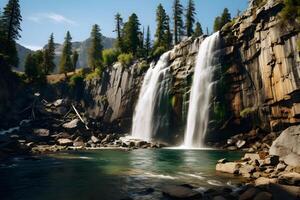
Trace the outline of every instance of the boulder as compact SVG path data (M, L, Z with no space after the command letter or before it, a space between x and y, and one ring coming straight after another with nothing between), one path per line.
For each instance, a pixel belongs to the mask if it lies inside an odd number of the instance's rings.
M249 188L244 192L240 195L239 200L245 200L252 199L259 191L259 189L252 187Z
M293 126L288 128L283 131L277 139L273 142L269 152L272 155L277 155L283 158L284 162L289 165L294 166L299 166L300 164L300 125L296 126Z
M65 146L69 146L73 145L73 141L67 138L61 138L57 140L59 145Z
M255 162L255 160L259 160L260 158L259 154L255 153L246 153L243 158L244 159L246 160L247 159L252 161Z
M291 185L300 186L300 174L295 172L291 172L289 173L285 173L279 176L278 181L281 184Z
M266 166L276 166L279 162L279 156L273 155L268 156L263 162L263 165Z
M268 192L262 191L264 192L259 192L255 197L253 200L271 200L272 198L272 194Z
M244 140L238 140L236 143L236 147L239 149L243 147L246 143L246 141Z
M100 143L100 140L95 136L91 136L91 141L94 143Z
M284 171L286 167L287 166L283 163L279 163L276 167L276 169L274 170L279 171Z
M226 163L217 163L216 167L216 171L225 172L225 173L238 174L239 172L239 168L240 170L241 165L240 163L232 162L228 162Z
M273 178L270 178L260 177L255 180L255 184L256 186L263 185L267 185L271 183L277 183L277 179Z
M80 120L79 119L75 119L67 123L63 124L63 128L69 129L73 129L77 128L80 123Z
M164 186L162 189L162 193L167 196L172 198L179 199L197 199L201 198L202 194L195 191L188 187L172 185L167 185L169 186Z
M33 132L35 135L42 137L48 137L50 135L50 131L47 129L34 129Z

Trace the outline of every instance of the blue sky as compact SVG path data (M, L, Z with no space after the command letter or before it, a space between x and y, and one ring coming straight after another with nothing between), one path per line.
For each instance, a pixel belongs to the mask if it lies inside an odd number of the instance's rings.
M171 14L173 0L20 0L22 16L23 16L21 39L18 41L23 45L32 49L36 49L43 46L47 42L49 35L53 32L55 36L55 42L61 43L67 30L70 31L74 41L82 41L89 37L91 26L96 23L100 25L103 35L110 37L115 37L115 33L112 31L114 27L114 15L118 12L122 15L123 19L127 20L128 16L134 12L138 15L140 22L146 28L149 24L153 36L155 29L155 11L158 4L162 3L168 14ZM197 20L201 23L204 30L208 27L211 32L215 16L219 15L226 6L235 17L238 9L242 11L247 8L248 0L195 0L197 13ZM8 0L0 0L0 8L2 9L6 4ZM180 0L185 8L188 0Z

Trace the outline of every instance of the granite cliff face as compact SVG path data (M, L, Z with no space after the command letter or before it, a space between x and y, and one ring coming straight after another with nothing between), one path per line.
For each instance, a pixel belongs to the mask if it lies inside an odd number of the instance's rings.
M283 21L280 17L280 12L285 5L279 1L269 0L263 7L257 7L253 5L241 16L223 28L221 32L225 43L225 55L223 59L223 67L227 70L223 77L226 77L229 88L225 95L225 102L229 107L230 114L227 126L232 130L246 131L252 129L259 128L266 132L283 130L287 127L295 124L299 124L300 105L299 94L300 85L299 72L300 66L299 49L297 49L297 40L299 40L299 24L295 24Z

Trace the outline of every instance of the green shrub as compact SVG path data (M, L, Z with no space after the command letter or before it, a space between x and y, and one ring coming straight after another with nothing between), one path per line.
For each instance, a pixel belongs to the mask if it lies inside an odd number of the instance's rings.
M96 68L94 72L93 70L92 72L87 74L85 78L85 80L91 80L95 78L101 77L102 71L100 68Z
M103 62L105 66L110 66L119 59L118 58L118 57L120 53L118 50L114 49L105 49L105 51L104 49L102 53L103 57Z
M68 83L70 87L75 87L83 83L84 78L84 74L83 71L78 71L80 72L76 73L70 77L69 82L70 83Z
M254 109L250 107L244 109L240 112L240 116L243 118L245 118L246 117L254 111Z
M132 53L126 54L127 53L123 53L118 56L118 61L123 65L129 66L133 62L134 58Z
M157 47L153 53L153 57L156 58L160 57L162 54L166 52L166 48L161 46L159 47Z
M280 14L281 18L285 21L292 21L296 20L300 21L300 4L299 0L284 0L285 7L283 9Z
M149 67L150 65L144 60L140 62L139 61L138 66L139 70L142 72L146 71Z

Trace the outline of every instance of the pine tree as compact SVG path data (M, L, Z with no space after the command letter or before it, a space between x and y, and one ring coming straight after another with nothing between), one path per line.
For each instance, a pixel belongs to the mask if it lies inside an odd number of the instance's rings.
M215 19L214 24L214 32L216 32L220 30L222 28L221 23L221 17L217 16Z
M214 24L214 30L215 32L221 30L224 25L231 21L231 14L230 14L228 9L226 7L223 11L223 12L221 16L217 16L215 19Z
M198 37L202 35L203 35L203 31L200 23L198 21L196 24L194 35L194 37Z
M189 0L187 9L186 14L186 20L185 24L186 30L186 35L189 37L193 35L194 31L193 32L193 27L195 20L195 13L196 15L195 9L195 5L193 0Z
M62 54L60 62L60 73L64 73L67 78L67 72L68 72L72 71L73 67L72 60L71 61L72 49L72 44L71 42L72 38L69 31L68 31L66 35L64 43L63 48Z
M54 37L53 32L50 36L46 49L44 50L43 67L45 75L46 75L52 72L55 68L54 57L55 59L55 50Z
M161 46L163 46L164 35L167 28L167 18L166 12L162 5L160 4L159 4L156 11L156 17L157 27L155 35L155 40L154 44L155 48L157 48Z
M11 66L17 67L18 63L18 57L16 47L16 43L15 41L20 38L21 24L22 18L20 10L19 0L10 0L4 9L4 10L0 20L0 52L1 56L5 63Z
M42 68L43 60L43 51L40 50L33 53L28 54L25 61L25 74L31 82L32 81L42 80L45 76L44 72Z
M148 25L147 30L147 31L145 43L145 51L147 58L150 54L151 50L151 37L150 32L150 28Z
M73 71L77 70L76 69L79 56L78 52L75 50L74 49L72 56Z
M183 19L182 21L183 8L181 4L180 5L180 0L174 0L173 9L173 13L174 31L174 40L175 44L178 44L181 40L181 38L183 30Z
M114 32L118 33L117 34L116 47L120 50L122 51L123 49L122 33L123 23L123 19L122 19L120 14L118 12L115 16L115 20L116 26Z
M229 12L228 8L225 8L223 11L223 12L221 16L220 22L221 28L226 24L231 21L231 14Z
M31 82L32 81L36 79L37 79L38 73L38 69L37 64L32 53L29 53L26 58L25 63L25 74Z
M103 48L102 43L102 34L100 33L100 29L98 25L96 24L95 24L92 29L91 34L91 45L89 49L88 55L89 67L91 67L94 71L97 67L101 67L102 63L102 52Z
M163 45L167 51L168 50L171 49L172 45L172 34L170 28L170 24L169 20L170 22L168 15L166 18L166 29L164 35L164 45Z
M134 12L129 18L128 22L125 23L124 28L124 34L123 38L124 44L124 49L126 53L131 53L136 56L138 48L140 44L140 30L139 28L140 24L137 16Z

